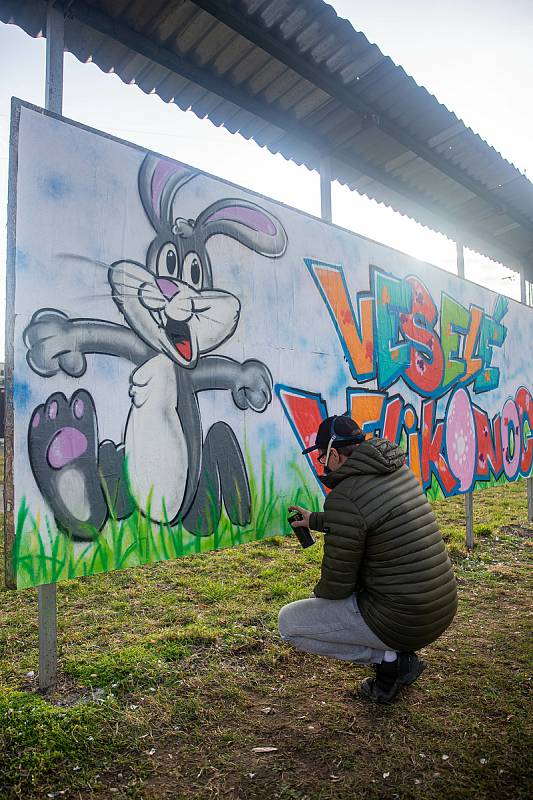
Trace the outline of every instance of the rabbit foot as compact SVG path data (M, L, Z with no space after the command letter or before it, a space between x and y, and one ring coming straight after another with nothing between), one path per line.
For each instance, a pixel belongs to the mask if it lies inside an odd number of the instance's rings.
M204 445L202 472L194 501L183 520L184 527L196 536L210 536L218 527L223 501L229 518L234 525L243 526L249 524L251 517L251 497L245 463L237 440L231 428L225 422L216 422L207 433Z
M123 519L129 516L133 512L135 505L128 487L127 477L125 471L125 463L124 456L125 448L123 444L117 446L110 440L105 440L99 445L98 456L99 475L108 505L116 519Z
M84 389L73 394L70 403L62 393L53 393L44 404L37 407L32 416L28 433L28 447L31 467L39 489L53 511L58 526L77 540L94 540L107 519L107 506L98 476L96 412L92 398Z

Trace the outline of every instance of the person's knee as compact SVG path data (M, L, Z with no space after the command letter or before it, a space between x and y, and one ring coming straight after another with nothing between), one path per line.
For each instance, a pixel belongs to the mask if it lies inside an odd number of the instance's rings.
M289 641L293 635L292 616L291 603L282 607L279 612L278 619L278 628L280 635L283 640Z

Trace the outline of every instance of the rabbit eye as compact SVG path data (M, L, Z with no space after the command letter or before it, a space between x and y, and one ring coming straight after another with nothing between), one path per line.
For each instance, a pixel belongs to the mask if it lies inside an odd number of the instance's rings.
M171 243L165 243L161 248L158 255L157 264L157 271L159 275L173 275L177 272L178 258L175 246Z
M198 283L200 276L200 268L199 263L197 259L193 259L191 266L191 278L193 283Z
M172 274L175 272L177 263L176 255L173 251L169 250L166 255L166 262L167 270Z
M196 252L191 252L186 255L183 263L182 280L196 288L201 286L203 278L202 264L199 256Z

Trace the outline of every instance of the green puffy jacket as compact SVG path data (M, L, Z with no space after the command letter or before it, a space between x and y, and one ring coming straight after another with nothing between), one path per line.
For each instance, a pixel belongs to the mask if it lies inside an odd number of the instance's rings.
M364 441L340 468L321 480L332 490L325 500L323 512L311 514L310 528L325 533L321 577L314 591L317 597L341 600L356 591L361 614L371 629L391 650L414 651L436 640L451 623L457 608L456 580L434 514L414 474L404 463L405 455L399 447L383 439Z

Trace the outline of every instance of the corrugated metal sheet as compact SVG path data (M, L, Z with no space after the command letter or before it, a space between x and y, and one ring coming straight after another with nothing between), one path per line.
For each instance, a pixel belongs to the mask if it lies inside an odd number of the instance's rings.
M333 178L494 259L516 269L523 267L533 281L533 184L513 166L416 82L321 0L67 0L55 3L66 13L66 47L82 61L94 61L102 70L116 72L122 79L213 122L311 169L318 169L323 154L330 154ZM0 0L0 20L17 24L34 37L45 34L47 0Z

